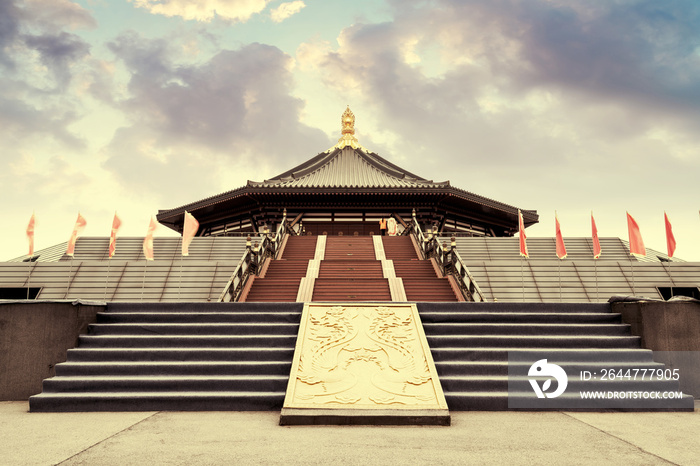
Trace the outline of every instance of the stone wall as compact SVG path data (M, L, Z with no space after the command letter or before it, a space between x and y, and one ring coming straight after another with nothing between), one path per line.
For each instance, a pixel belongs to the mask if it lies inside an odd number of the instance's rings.
M653 350L656 361L667 364L670 368L679 369L681 388L685 393L692 394L696 399L700 399L700 301L670 301L672 302L654 301L634 301L612 302L612 312L621 313L623 322L630 324L632 333L641 337L642 347Z
M0 401L28 400L29 396L42 392L42 381L55 375L55 365L66 360L67 350L77 345L79 334L86 334L88 324L96 322L96 313L105 310L104 304L77 301L73 302L0 301Z

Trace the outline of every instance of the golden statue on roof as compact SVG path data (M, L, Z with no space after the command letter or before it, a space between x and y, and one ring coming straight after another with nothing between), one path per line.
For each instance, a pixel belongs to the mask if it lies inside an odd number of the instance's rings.
M337 144L331 149L342 149L348 146L352 147L354 149L360 149L365 150L359 143L355 135L355 130L354 126L355 122L355 117L348 105L341 117L341 121L342 135Z
M354 129L355 117L353 113L348 106L343 113L341 118L342 130L342 134L349 134L354 135L355 130Z

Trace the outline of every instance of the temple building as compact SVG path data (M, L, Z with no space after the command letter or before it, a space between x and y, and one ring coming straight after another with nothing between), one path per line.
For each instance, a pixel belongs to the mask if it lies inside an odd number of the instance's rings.
M408 171L360 145L354 130L355 117L348 107L341 117L341 137L335 146L274 177L158 213L158 222L182 234L186 216L192 214L200 224L186 256L180 254L184 238L154 238L154 261L145 260L142 237L117 237L116 255L109 259L109 237L79 237L72 257L66 254L67 242L0 264L0 345L7 356L0 356L0 390L0 400L30 399L31 411L282 410L281 423L348 422L410 423L420 400L435 399L424 422L449 424L448 410L561 409L666 410L693 411L693 396L700 396L698 333L700 329L700 263L685 262L650 249L641 257L630 255L626 240L600 237L602 256L594 260L592 238L565 238L568 258L557 260L555 238L528 238L529 259L520 257L518 233L520 213L525 228L538 222L537 212L496 201ZM533 395L528 367L548 358L570 371L625 367L661 370L680 367L681 380L640 381L634 389L677 391L679 398L666 402L626 400L583 405L568 392L553 406ZM343 412L309 419L303 414L314 398L319 408L338 407ZM688 359L653 359L651 350L686 351ZM513 350L530 358L510 365ZM517 369L518 388L510 386L512 366ZM356 384L355 369L372 377ZM301 364L301 348L310 360L311 364ZM592 389L608 389L593 380ZM355 402L366 407L353 412ZM582 381L569 379L576 388Z
M185 210L195 216L200 226L188 257L180 256L181 238L155 238L155 262L147 265L141 248L142 238L119 237L116 255L107 262L109 238L79 237L74 257L66 256L66 242L37 252L32 258L21 256L0 265L0 299L30 298L41 299L96 299L108 301L216 301L224 298L226 288L247 252L268 237L268 245L282 225L289 236L334 237L366 237L379 235L380 219L396 221L396 235L411 238L418 250L429 246L422 259L450 260L458 255L457 267L435 264L451 283L457 269L471 282L451 285L478 288L484 301L573 302L600 302L614 295L638 295L667 300L673 293L699 298L700 270L697 265L673 258L673 267L665 254L649 249L645 257L630 255L627 241L617 238L600 238L603 254L595 261L591 238L565 238L569 257L561 261L556 258L554 238L528 238L530 257L522 260L518 247L518 211L522 212L525 228L538 222L537 211L514 207L453 186L449 181L434 182L408 171L360 145L355 133L355 117L348 107L341 117L341 136L336 145L301 164L265 181L249 181L245 186L175 208L159 210L158 221L181 234ZM454 299L474 299L467 293L456 293ZM291 290L286 300L294 301L297 295ZM305 265L293 274L306 273Z

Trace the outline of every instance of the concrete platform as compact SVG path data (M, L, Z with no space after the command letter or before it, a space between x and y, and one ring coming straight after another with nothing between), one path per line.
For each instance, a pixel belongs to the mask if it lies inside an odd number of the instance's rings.
M44 465L55 464L69 465L214 464L519 464L675 464L686 465L697 464L700 457L700 402L695 401L696 412L687 413L456 412L452 412L452 427L428 426L381 427L377 426L279 426L279 412L216 412L28 413L28 402L0 402L0 464Z

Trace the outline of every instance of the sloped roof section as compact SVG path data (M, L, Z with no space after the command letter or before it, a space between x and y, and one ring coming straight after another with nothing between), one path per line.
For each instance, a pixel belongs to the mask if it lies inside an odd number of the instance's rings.
M486 261L515 261L519 263L520 259L519 238L467 237L456 237L457 250L465 260L476 259ZM627 241L617 237L601 237L600 242L603 252L597 262L610 261L655 262L670 262L667 254L648 248L646 256L633 256L629 254L629 245ZM543 260L558 261L556 254L556 239L552 237L528 237L529 262ZM564 238L568 256L561 263L573 260L593 260L593 246L591 238L571 237ZM449 242L450 236L440 236L440 242ZM686 262L681 259L675 257L671 260L675 263Z
M243 256L246 246L246 237L195 237L190 246L189 256L181 256L181 237L156 237L154 241L154 252L155 260L182 261L224 261L228 260L237 261ZM65 254L67 242L62 243L36 252L37 262L93 261L109 261L109 237L80 237L77 241L73 259ZM143 247L143 237L118 237L115 255L112 262L127 261L144 261ZM27 256L22 256L6 262L23 262Z
M295 168L276 177L259 183L250 181L248 185L252 187L277 188L426 188L442 188L450 186L448 181L438 183L418 177L392 164L373 153L347 146L341 149L335 149L328 153L324 153Z

